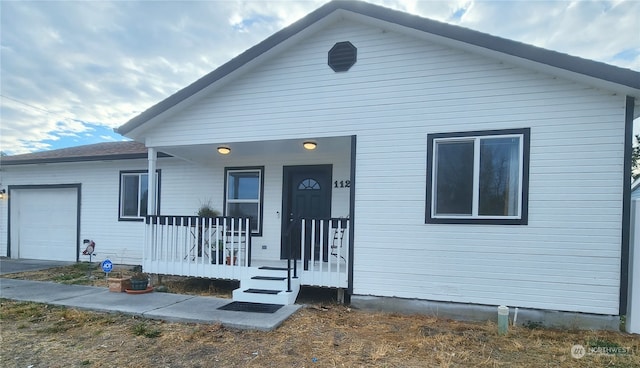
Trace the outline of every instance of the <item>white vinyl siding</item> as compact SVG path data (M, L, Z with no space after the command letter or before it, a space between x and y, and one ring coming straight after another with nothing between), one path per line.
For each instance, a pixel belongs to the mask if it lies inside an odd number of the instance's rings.
M263 235L253 238L252 256L256 259L276 260L280 258L280 232L283 165L307 165L333 163L333 178L349 178L348 143L330 152L299 156L276 154L266 156L241 158L227 157L223 160L205 165L191 164L175 158L159 158L157 166L161 173L161 215L195 216L200 203L209 201L214 209L222 212L224 201L224 183L225 167L264 166ZM81 183L82 187L80 231L80 239L93 239L96 243L96 253L99 260L110 258L115 264L140 264L142 259L142 246L144 239L144 224L134 221L118 221L119 172L144 170L148 164L146 159L107 162L66 163L41 165L35 171L33 165L3 166L2 176L3 184L10 185L58 184ZM348 217L348 189L334 189L332 196L332 217ZM7 255L8 199L2 199L0 205L0 239L0 255ZM341 139L342 144L350 139ZM85 260L81 254L80 261Z
M145 139L153 147L171 146L298 139L357 135L354 214L348 214L348 196L341 192L340 202L333 191L333 216L352 215L354 230L354 294L359 294L607 314L618 314L622 215L623 170L625 97L401 34L391 30L355 23L337 22L285 50L280 48L270 59L228 78L224 86L153 126ZM531 128L528 226L425 224L426 158L426 135L450 132L527 128ZM163 178L163 214L174 214L179 210L193 215L200 195L223 199L223 172L183 164L173 166ZM340 162L343 176L348 175L348 150L334 161L266 154L264 236L254 242L255 256L276 256L279 239L282 163L309 161ZM339 41L348 41L358 48L358 61L348 72L334 73L327 65L327 51ZM112 203L117 185L109 174L95 184L106 189L82 196ZM223 166L263 165L256 158L217 158ZM112 230L107 243L117 244L123 236ZM83 238L100 228L83 226ZM190 183L169 176L190 174Z
M361 24L339 22L283 51L251 70L245 70L218 92L211 93L170 119L155 126L148 138L155 146L357 135L356 202L354 217L354 293L359 294L539 308L609 314L618 312L622 203L625 97L621 96L390 31ZM527 128L531 128L528 226L424 224L426 181L426 136L431 133ZM327 51L339 41L348 41L358 48L358 61L348 72L334 73L326 64Z
M80 215L80 239L93 239L96 243L96 253L99 260L109 258L116 264L140 264L144 230L141 222L119 222L119 190L120 170L146 170L147 159L125 160L111 161L49 164L34 166L36 165L3 166L2 178L3 184L10 185L48 185L81 184ZM7 212L0 214L0 233L5 233L8 223ZM7 255L7 237L0 237L0 254ZM80 255L80 261L88 261L88 257ZM9 199L3 201L4 209L8 205Z

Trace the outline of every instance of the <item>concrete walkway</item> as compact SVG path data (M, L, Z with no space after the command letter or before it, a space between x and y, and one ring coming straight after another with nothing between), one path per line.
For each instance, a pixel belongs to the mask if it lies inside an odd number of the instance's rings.
M136 315L152 319L157 319L175 322L204 323L212 324L219 323L230 328L270 331L276 328L302 306L296 305L285 305L273 314L263 313L225 311L216 309L231 302L232 300L210 297L154 292L136 295L124 293L109 292L107 288L58 284L57 283L0 278L0 297L13 300L28 301L65 306L80 309L95 311Z
M13 259L4 257L0 257L0 275L11 273L31 271L42 270L51 268L56 267L60 267L74 264L77 262L67 262L59 261L41 260L19 259Z

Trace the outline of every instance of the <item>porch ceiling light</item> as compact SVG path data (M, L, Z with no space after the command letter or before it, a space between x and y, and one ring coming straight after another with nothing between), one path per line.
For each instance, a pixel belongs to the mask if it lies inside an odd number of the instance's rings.
M308 150L312 150L316 149L317 145L317 143L310 141L306 141L303 143L303 147Z
M218 154L226 155L230 153L231 151L231 149L229 147L225 146L221 146L217 147Z

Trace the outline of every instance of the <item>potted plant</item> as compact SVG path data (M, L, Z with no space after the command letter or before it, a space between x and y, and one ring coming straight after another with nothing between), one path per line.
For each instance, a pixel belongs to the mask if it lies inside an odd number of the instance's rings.
M202 202L199 208L198 209L197 214L199 217L210 218L214 218L220 216L220 212L219 212L212 207L210 201L206 201L208 202Z
M130 281L131 285L131 290L146 290L148 286L149 278L149 277L146 273L142 272L135 272L131 277Z
M237 249L233 249L233 258L231 255L231 249L227 249L226 264L227 265L236 265L237 263L237 255L238 251Z
M202 251L206 244L203 238L203 226L207 228L211 225L215 225L214 224L212 219L220 216L220 212L212 208L210 201L201 202L201 203L196 213L198 217L206 219L202 221L198 220L197 224L198 228L197 234L198 254L199 257L202 256ZM222 264L222 261L218 262Z

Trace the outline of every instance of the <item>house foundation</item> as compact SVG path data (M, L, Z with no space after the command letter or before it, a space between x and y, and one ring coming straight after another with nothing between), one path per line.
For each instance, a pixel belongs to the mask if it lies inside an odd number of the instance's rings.
M405 314L423 314L445 319L450 319L466 321L497 321L497 306L484 305L397 298L355 295L351 297L351 305L356 308L368 310L400 313ZM604 315L559 311L518 308L517 326L534 326L538 325L551 328L593 330L610 330L615 331L620 330L620 316ZM515 308L510 308L509 319L509 324L513 323Z

